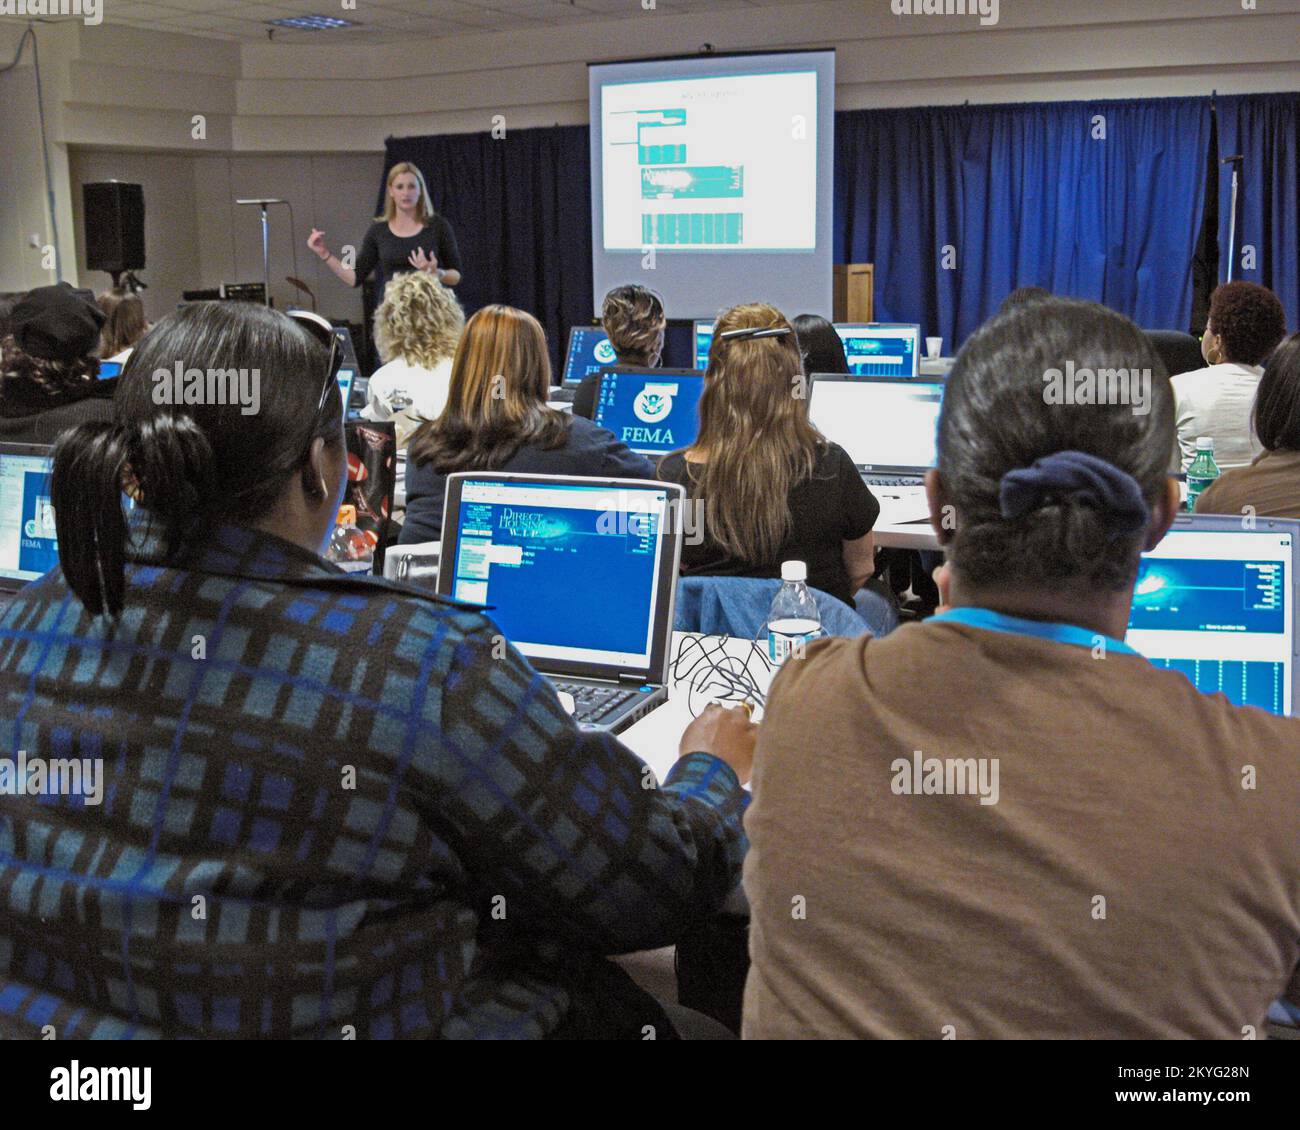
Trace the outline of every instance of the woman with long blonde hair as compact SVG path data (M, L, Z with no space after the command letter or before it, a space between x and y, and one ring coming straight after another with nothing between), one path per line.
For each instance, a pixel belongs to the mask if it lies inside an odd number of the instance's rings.
M824 438L808 421L806 384L798 341L790 322L770 304L754 303L727 309L716 322L699 410L700 430L694 445L662 457L659 478L684 485L692 499L703 501L703 541L683 547L682 573L779 578L783 560L806 562L809 584L854 606L856 593L874 572L873 526L880 508L844 449Z
M307 245L343 283L349 286L360 286L373 272L376 276L376 293L382 294L388 281L400 273L415 270L430 272L445 286L456 286L461 280L460 255L453 229L447 219L435 211L423 173L411 162L398 162L389 170L386 179L385 208L365 234L354 266L347 266L327 248L324 231L313 227Z
M413 435L408 452L406 520L399 541L406 544L440 539L446 475L459 471L497 471L649 479L655 478L653 465L593 422L549 408L546 401L552 373L544 330L532 315L506 305L492 305L480 310L467 322L453 359L448 399L439 417L420 426Z

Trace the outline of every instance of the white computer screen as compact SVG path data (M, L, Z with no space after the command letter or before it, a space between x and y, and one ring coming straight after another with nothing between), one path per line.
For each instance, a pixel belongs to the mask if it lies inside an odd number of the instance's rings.
M817 50L757 55L700 56L589 66L592 176L593 273L596 301L613 286L638 281L662 294L669 318L697 318L753 297L754 279L764 278L763 298L776 305L828 315L831 302L834 51Z
M7 453L0 453L0 578L24 582L37 579L57 564L57 547L53 509L50 504L50 483L52 460L49 455Z
M813 380L810 391L809 412L811 423L828 439L842 446L859 468L880 470L929 468L935 466L937 427L944 389L943 382L917 381L877 381L866 379Z
M1222 691L1230 700L1286 715L1293 711L1294 618L1293 533L1257 529L1181 530L1176 527L1141 562L1126 642L1153 662L1183 672L1201 691Z

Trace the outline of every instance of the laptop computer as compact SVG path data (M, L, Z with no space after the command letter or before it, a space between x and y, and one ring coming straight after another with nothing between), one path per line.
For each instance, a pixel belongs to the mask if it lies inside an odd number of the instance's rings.
M571 328L562 376L562 387L575 389L585 377L617 362L617 356L603 328L598 325L586 326L575 326Z
M707 368L709 353L711 346L715 323L711 320L695 320L693 335L696 368L702 371Z
M364 397L358 404L355 384L357 377L357 369L345 364L338 370L337 379L344 408L344 417L347 422L359 417L362 409L365 405Z
M688 446L695 441L699 428L698 403L705 386L701 372L684 369L652 369L618 366L603 371L593 416L594 423L610 431L633 451L648 455L659 455Z
M39 578L57 563L57 547L53 509L50 505L50 482L53 460L50 446L0 443L0 609L8 604L16 592L29 582Z
M665 700L682 534L677 518L685 492L680 486L657 482L501 473L461 472L448 478L440 550L438 593L483 606L512 644L560 691L573 697L575 721L584 729L618 732ZM588 591L594 577L603 586L595 610L576 595Z
M1242 517L1182 513L1161 543L1141 559L1126 642L1157 665L1181 671L1203 692L1221 691L1236 704L1256 706L1282 716L1299 716L1300 636L1297 631L1297 594L1300 583L1300 520L1256 518L1253 529L1244 529Z
M876 376L916 378L919 372L920 348L920 324L852 323L837 323L834 327L841 339L851 375L857 376Z
M945 386L943 382L893 378L814 374L809 393L809 420L825 437L844 448L870 486L922 487L925 472L935 466L938 419Z
M120 376L123 369L123 363L117 361L101 360L98 365L97 379L108 379Z

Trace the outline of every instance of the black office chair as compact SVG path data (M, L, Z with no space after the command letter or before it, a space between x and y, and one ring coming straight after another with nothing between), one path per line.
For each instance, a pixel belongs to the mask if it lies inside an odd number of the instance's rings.
M1145 330L1144 332L1162 361L1170 377L1204 368L1206 363L1202 356L1199 341L1190 334L1178 331L1162 330Z

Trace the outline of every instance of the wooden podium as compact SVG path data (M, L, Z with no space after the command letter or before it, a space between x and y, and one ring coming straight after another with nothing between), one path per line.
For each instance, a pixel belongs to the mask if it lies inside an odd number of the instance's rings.
M874 264L833 264L833 321L837 323L873 322L874 298Z

